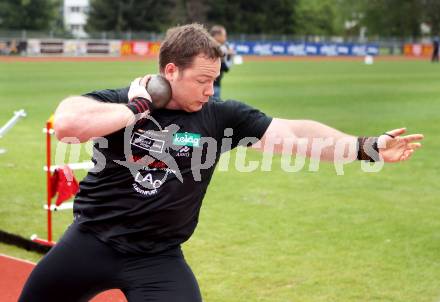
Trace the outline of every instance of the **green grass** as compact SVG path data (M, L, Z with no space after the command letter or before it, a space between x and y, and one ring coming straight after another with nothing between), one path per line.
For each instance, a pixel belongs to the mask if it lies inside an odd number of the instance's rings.
M235 157L232 153L229 172L217 171L204 201L199 226L191 240L184 245L186 257L198 279L206 302L279 301L402 301L434 302L440 300L440 218L440 165L438 159L440 140L438 128L440 105L440 66L420 61L396 62L378 62L369 67L358 62L248 62L233 69L224 79L223 97L238 99L257 107L270 115L284 118L317 120L351 134L373 135L405 125L410 132L424 133L426 137L423 148L409 162L385 166L381 173L363 173L358 162L344 167L345 175L337 176L333 164L321 163L317 172L308 171L309 161L299 173L286 173L280 167L280 157L274 157L272 172L239 173L234 168ZM45 199L44 138L42 131L45 121L63 97L101 88L126 86L135 76L156 72L155 64L134 62L54 63L0 63L0 124L9 119L13 111L24 107L29 115L0 141L0 146L9 150L0 157L0 229L27 237L34 233L45 236L45 213L41 209ZM71 213L55 213L55 234L57 239L72 219ZM37 256L0 244L0 252L36 261ZM261 155L249 151L249 160L261 160Z

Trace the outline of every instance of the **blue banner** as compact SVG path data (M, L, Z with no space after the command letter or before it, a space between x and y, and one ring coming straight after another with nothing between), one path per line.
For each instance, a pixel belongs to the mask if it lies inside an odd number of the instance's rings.
M235 51L238 55L262 55L275 56L279 55L288 56L361 56L370 55L375 56L379 54L379 46L376 44L365 44L343 43L313 43L291 42L233 42L229 44Z

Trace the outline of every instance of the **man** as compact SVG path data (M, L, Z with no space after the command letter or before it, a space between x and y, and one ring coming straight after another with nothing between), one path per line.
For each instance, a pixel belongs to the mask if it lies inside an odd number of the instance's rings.
M431 61L434 62L439 62L439 48L440 42L439 37L435 37L433 40L433 49Z
M221 63L220 74L214 82L214 93L213 98L221 98L221 81L223 77L224 73L229 71L233 63L232 60L234 52L227 43L227 35L226 30L223 26L219 25L215 25L210 29L210 33L213 38L221 45L221 49L224 55L222 58Z
M170 29L160 49L159 62L160 73L169 81L172 88L172 100L163 108L156 108L145 88L150 76L134 79L129 88L98 91L81 96L68 97L61 102L55 113L54 127L58 139L82 142L99 137L107 138L95 140L94 160L99 169L90 171L80 185L80 190L75 199L73 223L55 246L36 266L25 285L19 301L87 301L101 291L112 288L120 288L130 302L148 301L171 302L196 302L202 300L197 282L182 254L180 245L190 237L196 227L201 204L220 154L239 145L249 145L252 141L254 149L263 150L273 141L287 139L292 143L290 153L295 154L300 141L316 138L330 138L336 142L324 147L318 158L331 161L338 160L335 150L337 141L345 141L358 149L345 156L344 160L378 160L379 155L385 162L406 161L421 144L414 142L422 139L422 135L401 136L405 129L393 130L377 138L359 138L348 135L317 122L272 118L251 107L236 101L222 101L213 99L213 84L220 71L222 53L218 45L201 25L191 24ZM306 154L312 156L312 143L307 143ZM280 153L283 149L282 144L275 144L274 151Z

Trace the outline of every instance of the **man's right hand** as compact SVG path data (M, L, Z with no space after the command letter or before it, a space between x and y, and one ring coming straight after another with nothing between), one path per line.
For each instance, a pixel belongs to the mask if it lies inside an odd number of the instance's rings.
M143 98L149 100L150 102L152 101L151 97L147 91L146 86L151 77L151 75L147 75L142 78L137 78L132 81L130 87L128 94L128 98L130 102L131 101L136 98Z
M141 113L143 118L145 115L150 114L152 109L152 99L150 95L146 89L146 85L150 79L152 75L147 75L142 78L137 78L132 81L128 93L128 97L129 101L127 107L136 115Z

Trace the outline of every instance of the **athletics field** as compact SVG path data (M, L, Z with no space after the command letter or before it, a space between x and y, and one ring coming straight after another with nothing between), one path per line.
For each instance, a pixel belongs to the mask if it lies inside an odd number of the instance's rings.
M357 301L440 302L440 130L440 66L421 60L379 60L372 65L366 65L360 60L282 60L278 61L251 60L234 67L223 79L223 97L240 100L258 108L274 117L316 120L353 135L377 135L394 128L407 127L409 133L424 133L423 147L409 162L386 165L379 173L364 173L358 161L344 166L344 175L337 175L334 165L327 163L314 164L307 161L299 172L285 172L281 167L279 156L273 158L271 171L238 172L235 166L235 151L231 155L228 171L216 171L202 208L199 225L194 235L184 246L186 258L198 278L205 301L212 302L274 301L278 302ZM46 213L43 209L46 191L44 170L45 156L44 124L62 98L98 89L123 87L140 75L158 72L154 61L35 61L31 62L0 61L0 127L10 118L15 110L25 109L28 115L0 140L0 147L8 151L0 156L0 230L29 238L34 232L44 237L46 233ZM5 244L0 244L0 253L36 262L42 256ZM54 233L56 241L72 220L71 210L54 213ZM262 155L248 151L246 160L261 161ZM83 150L81 160L89 156ZM85 173L75 173L80 180Z

